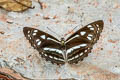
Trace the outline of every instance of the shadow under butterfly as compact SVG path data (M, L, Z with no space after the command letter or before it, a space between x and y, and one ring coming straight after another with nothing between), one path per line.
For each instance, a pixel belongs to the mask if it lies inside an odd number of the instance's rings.
M97 41L98 40L99 40L100 33L102 32L104 24L102 20L97 20L99 21L96 21L85 26L77 31L65 40L64 38L61 38L61 40L59 40L49 34L46 33L37 29L32 28L28 27L24 27L23 31L25 36L29 41L34 48L38 50L40 55L48 61L51 61L52 63L61 64L70 63L68 64L79 63L77 62L84 60L82 59L85 59L83 58L88 56L88 53L90 53L93 46Z

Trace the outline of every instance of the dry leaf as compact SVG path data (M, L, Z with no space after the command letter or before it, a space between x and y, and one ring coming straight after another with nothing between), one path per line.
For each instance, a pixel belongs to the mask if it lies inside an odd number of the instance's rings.
M8 11L13 11L18 12L26 10L29 8L33 8L31 7L32 5L32 1L28 0L0 0L0 7L3 8Z
M0 80L15 80L17 79L12 76L6 73L0 72Z
M38 1L39 5L40 3L40 8L43 9L47 8L47 5L39 0Z

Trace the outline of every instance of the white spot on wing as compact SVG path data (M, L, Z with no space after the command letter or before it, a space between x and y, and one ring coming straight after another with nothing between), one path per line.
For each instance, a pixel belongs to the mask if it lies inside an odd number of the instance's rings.
M29 39L32 39L30 36Z
M86 46L88 44L81 44L79 45L78 45L72 48L74 48L75 49Z
M58 60L58 58L54 57L55 60Z
M61 50L52 48L44 48L44 50L55 51L59 53L63 53Z
M88 50L90 49L89 47Z
M80 55L76 55L75 58L78 58L79 56Z
M88 36L92 37L94 35L90 34Z
M37 34L35 33L32 34L33 36Z
M92 38L88 36L87 35L88 40L92 40Z
M48 56L51 58L53 58L53 56Z
M41 41L40 41L36 44L39 45L41 44Z
M86 52L87 52L87 50L83 51Z
M50 48L50 51L56 51L56 49L52 48Z
M82 36L86 34L86 32L82 32L84 31L80 32L80 33Z
M30 32L31 31L28 31L28 35Z
M61 43L56 40L49 37L47 37L47 40L51 40L56 42L59 43Z
M43 54L46 56L47 56L47 54Z
M36 42L40 41L40 39L36 39Z
M88 44L81 44L80 46L84 47L85 46Z
M98 26L100 25L96 24L97 27L100 27Z
M27 36L30 37L30 35Z
M98 30L101 30L99 28L98 26Z
M44 48L44 50L49 50L51 48Z
M94 30L93 26L92 28L91 26L90 30Z
M34 30L34 32L38 32L38 30Z
M59 58L60 61L64 61L64 60Z
M69 40L71 40L77 37L79 37L79 35L76 35Z
M60 53L64 53L62 51L57 49L56 52Z
M81 47L87 46L87 44L81 44L76 46L75 46L67 50L66 54L67 52L67 54L72 52L72 51Z
M53 39L49 37L48 36L47 40L55 40Z
M79 44L78 46L73 47L73 49L75 49L80 48Z
M84 52L80 53L80 56L84 55L83 54L83 53Z
M45 39L45 35L42 35L41 38Z
M93 26L89 25L86 27L90 28Z
M67 50L67 53L69 53L73 51L73 48L71 48Z
M79 37L79 35L76 35L74 36L67 41L66 43L73 39L77 37Z
M79 35L75 35L73 38L79 37Z
M73 57L68 60L73 60L75 58Z

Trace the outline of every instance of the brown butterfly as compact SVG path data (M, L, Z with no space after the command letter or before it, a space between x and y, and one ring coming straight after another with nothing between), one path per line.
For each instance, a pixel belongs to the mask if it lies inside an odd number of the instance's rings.
M25 36L29 41L34 48L38 50L40 55L48 61L51 61L52 63L61 64L70 63L68 64L78 63L78 61L83 61L81 60L85 59L83 58L88 56L88 53L90 53L93 46L97 41L99 38L101 31L102 33L104 23L103 22L102 20L97 20L99 21L96 21L85 26L77 31L65 40L64 38L61 38L61 40L59 40L49 34L46 33L37 29L32 28L28 27L24 27L23 31Z

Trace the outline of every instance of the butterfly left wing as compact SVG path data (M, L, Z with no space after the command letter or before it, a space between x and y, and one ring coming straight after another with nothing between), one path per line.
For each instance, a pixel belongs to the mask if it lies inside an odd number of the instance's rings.
M60 41L52 36L44 32L37 29L32 28L28 27L24 27L23 31L25 36L29 41L33 47L39 51L40 55L48 61L51 61L53 63L60 64L64 64L64 59L62 53L63 53L61 49L61 45L59 43Z
M96 21L87 25L79 30L69 37L68 38L66 41L66 46L67 52L66 50L68 61L68 63L72 64L73 63L77 63L78 61L82 61L84 57L88 56L88 53L90 53L93 46L97 41L99 38L101 31L102 33L103 27L103 21L101 20L97 21Z

